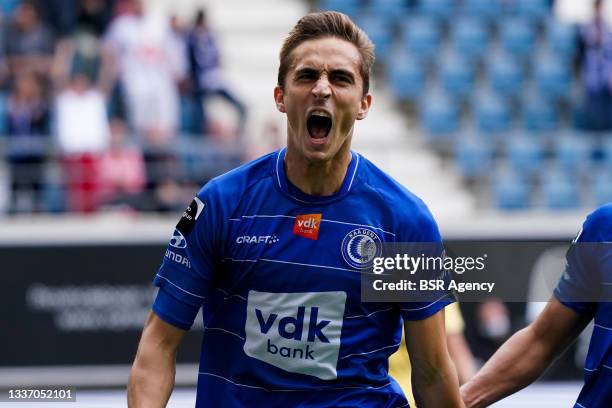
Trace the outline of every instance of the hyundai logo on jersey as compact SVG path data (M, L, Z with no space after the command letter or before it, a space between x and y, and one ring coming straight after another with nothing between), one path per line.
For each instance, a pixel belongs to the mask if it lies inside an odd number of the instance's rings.
M175 229L173 234L169 242L170 246L171 246L178 249L182 249L187 247L187 242L185 238L181 232L177 229Z
M380 256L382 249L381 241L377 234L371 230L366 228L357 228L348 233L344 238L341 245L341 250L344 260L352 267L360 269L366 268L372 266L374 258Z
M244 350L247 355L278 367L286 371L310 375L326 380L338 378L336 369L340 345L340 339L347 292L268 293L251 290L248 295L247 316L245 330L246 336Z
M305 214L296 216L293 228L293 234L314 240L318 240L319 231L322 214Z

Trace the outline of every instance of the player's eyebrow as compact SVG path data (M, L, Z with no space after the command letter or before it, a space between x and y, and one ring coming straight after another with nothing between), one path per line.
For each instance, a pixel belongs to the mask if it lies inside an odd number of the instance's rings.
M330 76L337 76L339 75L348 78L351 82L355 82L355 77L354 73L348 70L340 68L330 70ZM295 76L299 76L304 74L313 75L319 75L319 70L311 67L304 67L295 70Z
M308 74L317 75L319 74L319 70L316 69L311 67L302 67L304 68L300 68L295 71L295 76L298 76L302 74Z

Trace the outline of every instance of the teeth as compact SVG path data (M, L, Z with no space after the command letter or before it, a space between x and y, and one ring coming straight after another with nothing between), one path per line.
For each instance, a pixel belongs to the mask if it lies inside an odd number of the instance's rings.
M331 118L331 116L328 112L317 110L313 111L311 113L312 116L319 116L329 118Z

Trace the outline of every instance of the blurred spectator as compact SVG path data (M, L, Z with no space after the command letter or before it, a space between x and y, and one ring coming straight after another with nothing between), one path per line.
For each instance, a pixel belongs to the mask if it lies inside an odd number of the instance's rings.
M68 187L70 210L84 212L92 212L98 204L99 188L99 163L101 155L108 148L110 131L106 113L106 108L104 96L100 91L93 87L88 77L82 74L75 74L71 78L66 89L60 92L56 102L58 143L63 156L64 172Z
M43 94L41 83L37 76L31 72L25 71L17 75L7 101L7 122L9 142L8 159L11 176L11 202L9 212L24 212L37 211L43 179L43 171L48 149L49 123L49 107Z
M577 61L582 79L584 90L582 104L579 108L576 125L585 130L600 131L612 129L612 31L605 21L603 13L603 0L594 0L594 18L592 22L580 28L579 33L579 49Z
M142 153L138 147L128 142L128 129L124 122L116 118L110 121L110 149L102 154L99 162L100 192L99 199L101 203L114 206L121 205L127 205L131 207L136 207L132 204L139 194L143 192L145 185L145 166Z
M11 75L26 70L31 70L42 75L48 74L51 63L54 43L52 34L48 27L40 21L38 12L32 1L23 1L15 11L14 18L7 28L6 40L6 52Z
M479 329L482 336L484 337L502 343L511 333L511 323L509 313L503 302L496 299L490 299L480 305L478 311Z
M1 1L0 2L0 16L2 16L4 20L5 19L9 19L13 16L14 12L19 4L21 0L3 0Z
M106 30L112 16L112 5L115 1L103 0L79 0L79 10L76 21L76 27L77 31L88 32L98 37L102 36Z
M199 10L187 40L191 78L195 88L195 95L197 103L203 107L201 128L204 133L209 132L211 128L207 114L206 103L207 98L213 96L220 96L231 104L239 114L238 133L242 134L245 125L246 117L246 108L228 89L223 80L220 64L220 56L216 40L207 23L206 14L204 10Z
M177 84L184 75L184 56L178 48L167 21L154 15L143 16L141 1L127 0L121 4L125 12L113 20L105 36L105 41L113 52L118 67L121 87L125 96L129 121L133 129L139 134L155 139L156 144L162 138L167 142L174 134L177 128L179 111L178 89Z
M69 35L73 30L75 26L79 7L79 0L36 0L35 4L40 13L41 19L54 33L59 38Z

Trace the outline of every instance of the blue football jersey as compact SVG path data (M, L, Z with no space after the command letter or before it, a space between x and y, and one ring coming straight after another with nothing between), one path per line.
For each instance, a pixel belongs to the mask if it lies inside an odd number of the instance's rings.
M285 176L283 148L214 179L202 188L177 225L153 284L161 287L152 309L163 320L184 330L188 330L201 307L204 321L204 332L198 377L197 407L402 407L409 405L399 386L388 374L388 357L396 351L401 342L401 319L418 320L431 316L454 300L452 293L440 291L431 302L391 303L361 303L360 271L370 266L385 242L440 242L441 238L436 224L425 204L362 156L354 152L340 191L330 196L310 196L293 186Z
M612 231L612 203L601 207L588 216L579 235L568 252L566 270L555 291L555 295L563 304L577 312L594 318L594 327L585 364L584 385L574 407L603 408L612 406L612 301Z

